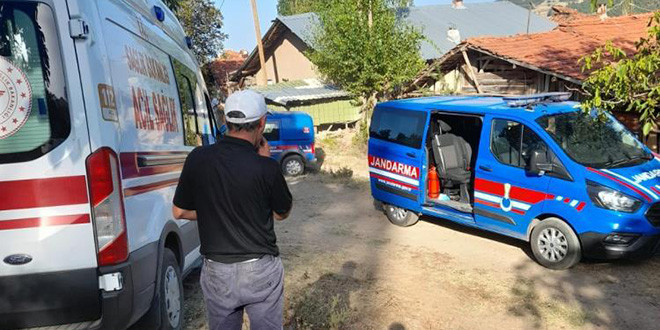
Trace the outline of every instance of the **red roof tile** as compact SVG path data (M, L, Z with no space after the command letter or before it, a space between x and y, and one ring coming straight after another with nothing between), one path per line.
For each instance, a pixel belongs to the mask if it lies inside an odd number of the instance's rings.
M484 37L468 39L465 43L470 47L490 53L503 58L507 58L576 79L584 79L586 75L581 70L578 60L582 57L593 52L597 47L602 46L609 40L629 53L635 50L634 44L641 38L647 36L648 26L653 13L608 18L603 21L595 16L580 17L561 24L555 29L549 32L508 37Z

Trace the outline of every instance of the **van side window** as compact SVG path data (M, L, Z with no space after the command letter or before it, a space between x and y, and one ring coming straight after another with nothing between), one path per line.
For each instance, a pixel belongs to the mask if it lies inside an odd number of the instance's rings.
M501 162L507 165L524 168L528 167L531 155L534 150L539 150L548 151L547 145L539 136L526 126L514 121L497 119L493 120L491 138L491 150L494 156Z
M264 138L268 141L276 141L280 140L280 122L278 121L267 121L265 127L263 134Z
M413 148L420 148L425 127L426 121L426 112L383 108L378 108L374 112L370 129L370 137L387 141L399 144Z
M180 102L183 120L184 140L185 145L192 146L196 146L201 145L201 139L198 138L199 134L197 120L194 93L193 95L194 86L192 85L190 77L194 77L194 74L180 62L173 58L172 58ZM197 81L193 79L192 81Z

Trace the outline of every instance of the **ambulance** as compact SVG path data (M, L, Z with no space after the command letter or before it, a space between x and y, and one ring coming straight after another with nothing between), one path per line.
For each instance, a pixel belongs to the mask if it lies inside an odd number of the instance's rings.
M390 222L400 226L414 225L422 215L433 221L451 221L527 241L536 259L541 265L553 269L571 268L584 257L595 259L644 258L657 253L660 247L660 156L654 154L610 114L582 111L577 103L567 101L571 95L561 92L512 97L458 96L432 97L391 101L378 104L373 114L370 129L368 157L372 197L381 204Z
M49 0L29 1L3 0L0 4L0 329L43 327L124 329L138 322L138 328L178 329L182 327L183 290L182 279L200 260L197 223L172 219L171 202L185 158L194 147L214 142L215 123L206 88L188 38L173 14L159 0Z

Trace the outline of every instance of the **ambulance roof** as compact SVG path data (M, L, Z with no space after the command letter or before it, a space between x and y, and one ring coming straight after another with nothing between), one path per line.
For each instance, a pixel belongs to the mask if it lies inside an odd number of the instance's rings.
M556 102L546 101L523 106L511 106L506 97L496 96L471 96L448 96L426 97L396 100L380 103L377 107L390 107L405 110L427 111L432 112L439 111L481 115L490 114L499 115L506 114L533 120L544 115L576 111L580 103L568 101Z

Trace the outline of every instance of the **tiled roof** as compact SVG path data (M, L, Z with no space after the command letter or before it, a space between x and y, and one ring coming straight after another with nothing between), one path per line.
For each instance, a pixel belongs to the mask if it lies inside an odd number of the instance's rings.
M398 17L421 31L426 39L421 44L421 54L424 59L435 59L440 57L456 45L447 39L447 31L451 26L458 30L462 39L480 36L507 36L526 32L529 13L526 9L506 1L497 1L499 2L466 3L464 9L456 9L448 5L437 5L415 6L400 10ZM290 16L280 16L276 18L311 47L312 33L319 23L318 18L313 12ZM532 13L530 17L529 29L531 33L548 31L556 27L556 23Z
M252 89L264 95L266 99L285 106L291 102L299 102L341 98L345 98L350 96L350 94L335 87L330 85L324 84L316 79L306 79L273 84L261 87L254 87Z
M562 24L557 28L549 32L526 35L518 35L511 37L485 37L468 39L464 44L470 48L485 52L504 59L509 59L530 65L540 69L557 73L572 78L580 80L585 78L586 74L582 72L578 60L582 57L591 53L598 47L603 45L608 41L612 41L614 45L622 48L629 54L635 50L635 43L647 35L648 26L652 13L617 17L602 20L594 16L582 17Z

